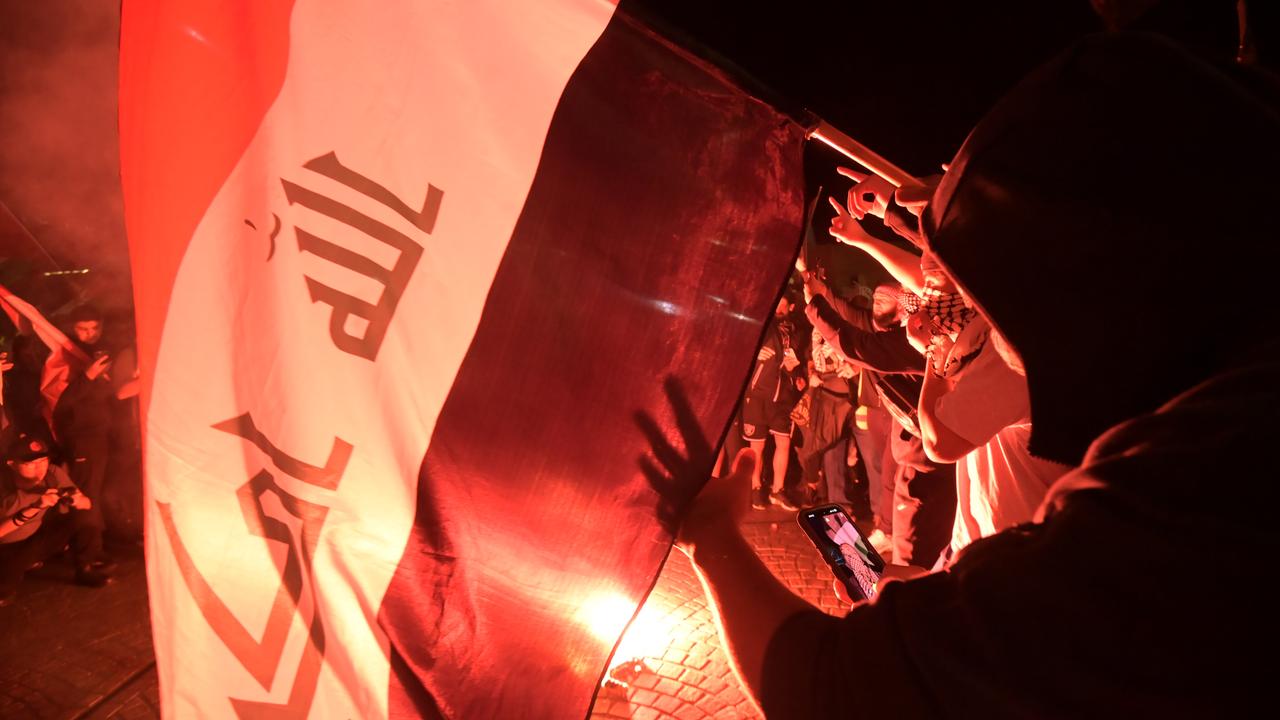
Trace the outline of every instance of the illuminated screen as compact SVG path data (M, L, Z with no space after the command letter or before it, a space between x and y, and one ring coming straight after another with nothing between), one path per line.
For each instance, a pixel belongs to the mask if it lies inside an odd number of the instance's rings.
M838 506L828 506L802 512L801 520L809 535L832 566L837 578L842 580L852 599L872 599L875 595L875 587L884 569L885 563L871 545L857 529L847 514Z

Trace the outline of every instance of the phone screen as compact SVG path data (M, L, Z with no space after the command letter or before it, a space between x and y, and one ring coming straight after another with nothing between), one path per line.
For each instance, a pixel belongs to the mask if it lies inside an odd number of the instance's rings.
M839 505L828 505L799 511L797 520L837 577L844 585L850 597L855 600L870 599L875 596L876 587L885 567L884 561L856 527L846 512Z

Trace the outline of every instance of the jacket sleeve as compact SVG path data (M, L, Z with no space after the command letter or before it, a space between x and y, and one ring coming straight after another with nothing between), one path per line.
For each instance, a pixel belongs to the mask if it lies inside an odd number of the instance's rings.
M859 308L849 301L832 293L826 282L820 278L814 277L808 281L808 287L812 291L814 298L822 298L831 308L836 316L863 330L874 331L870 312Z
M806 309L806 316L827 342L831 344L853 363L862 367L884 373L921 373L924 368L924 357L908 343L904 328L895 328L882 332L871 331L860 328L840 317L823 296L817 296Z

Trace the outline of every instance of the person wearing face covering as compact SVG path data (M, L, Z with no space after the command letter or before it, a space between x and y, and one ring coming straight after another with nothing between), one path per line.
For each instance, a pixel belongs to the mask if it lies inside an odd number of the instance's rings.
M1011 369L988 345L989 326L975 311L933 253L924 251L922 258L870 235L858 223L867 214L892 219L907 209L895 201L894 188L884 180L841 168L839 172L858 181L848 192L848 207L839 206L830 231L838 239L868 252L905 283L915 283L920 289L918 308L903 321L911 346L925 357L923 380L915 402L922 453L933 463L955 464L955 502L947 519L951 535L941 562L977 539L1031 520L1051 484L1069 467L1037 457L1027 448L1031 429L1025 378ZM900 219L890 224L913 244L923 242L919 235L902 232L905 223Z
M1280 528L1272 516L1280 497L1267 453L1280 429L1280 331L1260 317L1274 293L1264 271L1280 262L1280 216L1272 210L1280 194L1280 79L1265 69L1220 64L1155 33L1126 32L1088 38L1026 79L983 118L961 148L921 218L923 240L999 338L992 346L1009 367L1025 371L1032 423L1031 452L1077 468L1054 482L1033 521L974 542L938 573L881 585L876 601L857 605L843 618L824 615L770 578L723 509L734 486L713 479L695 503L679 540L707 589L737 673L769 718L856 717L1249 717L1271 703L1269 654L1280 642L1273 600L1259 587L1280 547ZM1257 311L1224 314L1210 303L1177 303L1170 278L1248 276L1249 267L1261 272L1237 287L1236 306ZM743 454L737 472L753 462Z
M926 275L935 279L926 291L924 311L913 317L907 326L912 344L926 357L924 379L917 403L924 451L934 462L956 462L957 503L948 558L979 538L1031 521L1050 487L1070 466L1038 457L1028 448L1032 430L1030 405L1025 374L1009 364L995 348L997 332L974 309L933 255L925 254Z

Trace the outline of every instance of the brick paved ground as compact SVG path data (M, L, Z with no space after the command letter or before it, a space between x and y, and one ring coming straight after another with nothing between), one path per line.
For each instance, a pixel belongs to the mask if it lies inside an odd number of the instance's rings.
M70 585L71 567L54 562L28 578L15 605L0 610L0 718L116 720L143 720L158 717L158 690L152 655L142 559L136 547L116 550L121 563L115 583L97 591ZM619 648L633 663L614 673L626 683L601 688L591 717L600 720L651 720L750 719L759 717L730 670L716 634L703 592L686 557L674 550L634 628ZM749 540L776 575L800 595L831 613L842 612L831 588L831 575L794 521L794 513L770 510L752 513L744 529Z
M613 673L627 684L607 686L601 690L591 716L595 720L700 720L704 718L752 720L760 716L733 675L714 628L704 594L686 557L674 550L637 622L641 631L665 630L671 642L645 648L649 654ZM832 575L794 520L794 513L771 510L753 512L744 528L747 537L773 573L798 594L828 612L841 615L843 611L831 586ZM620 650L627 650L630 638L624 638Z
M48 719L85 717L153 667L144 572L140 547L112 548L121 565L112 584L98 590L71 585L73 572L68 560L51 560L41 569L27 574L14 605L0 609L0 718Z

